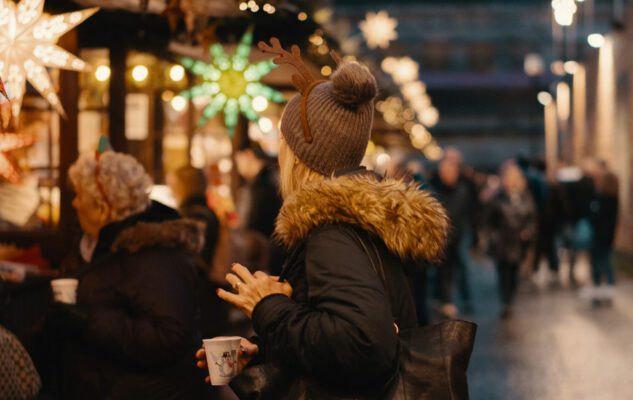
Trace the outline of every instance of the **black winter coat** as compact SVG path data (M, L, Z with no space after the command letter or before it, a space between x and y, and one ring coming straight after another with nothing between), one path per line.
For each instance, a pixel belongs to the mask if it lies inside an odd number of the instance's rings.
M413 300L405 268L413 259L434 259L443 248L449 225L443 209L429 194L395 180L378 181L373 175L364 174L335 178L307 185L286 200L277 221L276 234L284 243L292 248L282 274L294 289L292 299L280 295L268 296L257 305L253 313L253 325L262 341L267 361L278 362L287 375L305 378L338 395L377 395L397 370L398 342L394 322L402 329L413 328L417 323ZM391 298L387 294L354 230L361 236L373 238L382 261Z
M528 236L531 238L536 232L536 209L530 193L526 191L514 198L503 192L498 195L491 204L491 208L489 213L491 251L492 257L498 262L517 263L521 262L524 258L531 241Z
M604 194L598 194L591 204L591 221L593 229L593 237L594 245L602 246L609 248L613 246L617 226L619 202L618 197Z
M205 196L193 196L183 201L179 208L180 214L185 218L189 218L194 220L203 222L205 226L204 245L200 253L201 258L205 263L208 269L211 265L219 239L220 222L214 211L209 208L207 204Z
M203 228L200 223L179 219L175 211L154 202L147 211L103 228L91 262L79 277L78 306L88 313L88 322L72 346L66 359L67 380L64 399L196 399L201 389L193 355L200 342L196 329L197 319L196 291L197 279L193 254L202 248Z

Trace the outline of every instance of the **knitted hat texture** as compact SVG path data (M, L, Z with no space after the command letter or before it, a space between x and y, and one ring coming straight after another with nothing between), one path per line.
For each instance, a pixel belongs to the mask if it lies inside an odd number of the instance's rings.
M374 107L373 101L377 93L377 87L375 79L368 69L355 62L342 62L329 80L317 85L308 94L306 114L309 128L313 139L311 143L306 140L301 121L302 94L298 94L290 100L285 109L281 121L281 131L289 147L298 158L310 168L326 176L330 176L337 170L356 167L360 165L366 150L373 121Z

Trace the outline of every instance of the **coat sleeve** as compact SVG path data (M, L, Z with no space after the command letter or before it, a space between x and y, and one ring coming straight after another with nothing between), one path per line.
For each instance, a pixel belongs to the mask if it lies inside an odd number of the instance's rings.
M340 228L330 227L314 233L307 241L305 264L308 287L308 302L301 303L281 295L267 297L258 304L253 313L254 330L265 340L268 352L294 370L326 381L344 383L349 387L383 380L393 372L398 349L397 336L394 329L391 308L381 282L369 262L368 257L349 234Z
M171 252L144 257L140 255L128 261L130 273L120 289L120 303L115 305L104 305L91 311L89 321L84 336L87 341L113 356L134 364L149 368L160 368L179 359L183 353L190 350L195 330L195 301L193 284L186 272L193 266L189 265L186 258Z

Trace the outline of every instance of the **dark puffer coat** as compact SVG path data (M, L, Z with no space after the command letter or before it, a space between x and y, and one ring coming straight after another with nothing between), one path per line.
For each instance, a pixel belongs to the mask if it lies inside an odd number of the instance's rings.
M201 249L203 241L203 227L199 223L180 219L175 211L154 202L147 211L103 228L91 264L79 275L78 306L87 312L88 319L77 340L72 344L67 358L66 399L197 399L200 388L199 376L195 370L193 355L200 342L196 330L196 275L193 254Z
M533 236L536 231L536 209L530 193L526 191L520 195L513 198L505 193L501 193L496 197L491 205L489 216L489 220L491 228L491 235L490 239L491 245L490 254L497 262L514 263L520 263L524 258Z
M292 251L282 274L294 288L292 299L279 295L265 297L253 311L253 325L265 348L266 361L278 362L287 375L305 377L333 393L353 396L379 393L395 372L398 346L394 322L402 329L414 328L417 323L414 305L405 267L417 259L435 259L442 250L446 239L448 223L444 210L429 194L395 180L378 181L373 174L365 173L335 178L307 185L285 201L277 221L276 234ZM382 260L391 298L387 294L367 255L354 232L361 236L372 237Z

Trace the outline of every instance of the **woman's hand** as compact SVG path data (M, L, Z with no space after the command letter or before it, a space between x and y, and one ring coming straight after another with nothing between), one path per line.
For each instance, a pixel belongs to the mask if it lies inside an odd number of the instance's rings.
M253 274L245 267L239 264L234 264L232 268L233 273L227 273L226 279L232 287L236 290L237 294L228 292L222 289L218 289L217 293L220 298L234 305L240 309L250 318L255 307L263 298L273 294L281 294L291 298L293 290L291 286L286 282L279 282L278 277L272 277L263 272L258 271Z
M242 372L242 371L259 352L258 346L252 343L246 339L242 337L238 356L239 363L238 370L238 374ZM198 368L207 370L206 354L204 348L200 348L196 353L197 362L196 364ZM211 384L210 377L206 375L205 380L206 383Z

